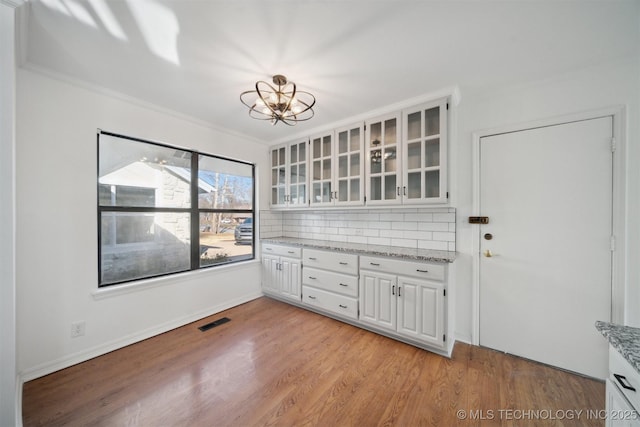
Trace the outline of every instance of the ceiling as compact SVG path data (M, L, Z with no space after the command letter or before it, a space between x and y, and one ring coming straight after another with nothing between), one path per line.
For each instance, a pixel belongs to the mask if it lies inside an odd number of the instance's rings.
M534 81L634 54L638 45L639 2L635 0L567 1L531 1L305 0L32 0L26 4L28 25L22 43L25 66L50 71L119 92L268 143L278 141L414 97L452 87L460 87L463 101L465 91L487 90ZM301 89L313 93L317 99L314 118L294 127L250 119L239 99L240 92L252 89L256 80L270 81L273 74L284 74Z

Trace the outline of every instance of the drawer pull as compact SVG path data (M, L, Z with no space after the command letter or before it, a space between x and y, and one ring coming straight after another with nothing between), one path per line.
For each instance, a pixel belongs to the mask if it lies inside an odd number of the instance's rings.
M631 386L625 376L620 375L618 374L614 374L614 376L620 385L624 388L631 391L635 392L637 390L632 386Z
M309 299L314 299L315 301L316 297L315 296L309 295L308 296Z
M370 265L375 266L381 266L379 265L381 264L377 263L370 262Z
M296 252L294 251L288 251L289 254L293 254Z
M392 288L392 295L395 295L395 285L393 285Z
M398 296L401 297L401 286L398 286Z
M316 277L310 276L308 276L309 279L316 280Z
M346 309L348 307L345 305L339 304L339 307Z
M340 265L348 265L348 263L346 262L339 262Z
M314 261L318 259L314 257L308 257L309 260L314 260Z
M339 283L339 285L344 287L348 287L348 285L343 283Z
M427 273L430 271L426 270L416 269L417 272L423 273Z
M271 251L273 250L273 248L267 247L264 249Z

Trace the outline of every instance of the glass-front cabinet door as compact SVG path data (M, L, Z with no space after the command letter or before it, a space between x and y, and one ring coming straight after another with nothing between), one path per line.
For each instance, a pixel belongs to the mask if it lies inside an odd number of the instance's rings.
M289 207L304 206L308 204L307 181L307 152L308 140L304 140L296 143L289 144L289 167L287 199Z
M333 193L335 205L364 205L364 125L361 123L352 126L336 129L335 134L336 139L335 150L335 164Z
M370 120L366 122L366 158L367 196L366 205L396 204L402 202L400 164L401 155L400 122L400 113L395 113Z
M333 204L334 192L332 188L332 156L333 132L328 132L311 138L310 151L310 161L312 170L310 183L311 187L311 193L310 206L328 206Z
M308 175L307 171L308 167L307 149L309 142L307 138L299 141L277 146L271 149L271 198L270 202L272 208L300 207L308 205Z
M287 145L281 145L271 149L271 207L285 207L287 204L286 192L287 188L286 184L287 172L286 164L287 154Z
M403 161L403 183L402 192L404 204L419 203L442 203L447 201L446 185L447 175L446 167L447 161L447 145L446 99L424 104L403 111L403 144L404 148Z

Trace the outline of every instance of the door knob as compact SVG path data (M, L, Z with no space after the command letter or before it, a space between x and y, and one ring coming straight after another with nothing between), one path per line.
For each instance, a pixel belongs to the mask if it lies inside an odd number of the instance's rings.
M491 251L492 250L487 249L483 251L483 255L486 257L492 257L493 255Z

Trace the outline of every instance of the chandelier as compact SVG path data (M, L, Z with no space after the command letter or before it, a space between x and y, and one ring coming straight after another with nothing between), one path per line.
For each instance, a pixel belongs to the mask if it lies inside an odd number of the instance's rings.
M249 114L252 118L260 120L269 120L273 126L279 122L292 126L301 121L305 121L310 119L314 116L314 112L312 108L315 103L315 98L311 93L297 90L295 83L287 81L286 77L282 75L273 75L273 86L266 82L262 81L256 82L254 90L244 92L240 95L240 99L243 104L249 108Z

